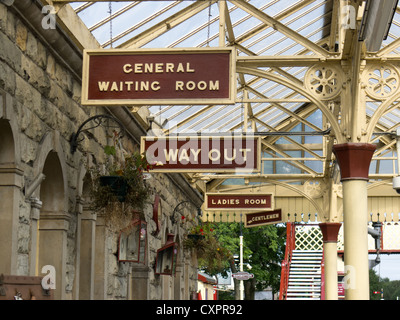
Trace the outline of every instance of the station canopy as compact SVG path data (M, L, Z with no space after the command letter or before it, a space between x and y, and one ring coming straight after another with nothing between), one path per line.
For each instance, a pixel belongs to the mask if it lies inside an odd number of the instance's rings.
M339 172L331 146L339 142L363 142L376 144L377 148L371 163L368 189L372 196L387 198L389 204L383 209L373 209L374 203L370 203L371 214L386 212L398 221L399 203L392 188L392 178L398 174L396 144L396 131L400 124L399 89L400 8L395 1L386 1L386 7L375 8L372 3L381 1L299 0L241 0L225 1L205 0L149 1L118 1L72 2L68 3L104 49L233 47L236 52L236 68L237 94L235 105L159 105L146 107L161 129L163 135L210 134L253 132L262 138L261 173L209 173L205 172L185 174L188 180L204 192L241 192L270 189L275 196L275 207L285 207L284 200L277 197L292 197L301 202L301 197L309 200L311 209L297 209L298 204L285 204L291 214L313 214L320 209L324 211L323 197L328 191L341 197ZM328 219L326 211L318 220ZM374 19L382 13L387 12L384 18Z

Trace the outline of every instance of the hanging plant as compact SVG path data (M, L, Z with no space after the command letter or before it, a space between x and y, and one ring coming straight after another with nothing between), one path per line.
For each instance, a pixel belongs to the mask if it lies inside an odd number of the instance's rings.
M211 223L206 223L193 227L184 241L184 248L194 250L198 259L199 268L203 269L207 269L209 274L217 274L222 272L232 256L231 252L223 247L219 241Z
M104 212L106 220L111 225L124 224L132 220L133 214L142 213L145 204L150 194L150 190L146 184L146 180L148 173L152 166L147 160L145 156L137 152L130 155L119 151L123 148L116 148L121 145L116 142L113 146L105 146L104 151L109 160L106 164L107 175L102 174L97 166L89 169L92 177L91 200L91 206L93 210Z

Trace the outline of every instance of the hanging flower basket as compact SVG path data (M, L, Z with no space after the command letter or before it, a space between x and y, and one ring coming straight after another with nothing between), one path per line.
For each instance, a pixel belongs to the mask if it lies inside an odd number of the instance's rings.
M117 143L113 146L105 146L104 151L107 156L106 170L110 175L103 175L98 166L94 166L89 169L92 179L92 185L90 197L91 201L91 206L94 211L103 213L107 223L111 227L116 228L120 225L132 220L132 212L143 212L144 206L150 194L150 189L146 183L147 173L152 167L147 161L146 157L138 152L134 152L130 154L127 152L120 152L122 147L116 148L119 144Z
M225 249L218 240L218 237L211 223L204 223L192 228L184 241L184 245L185 249L194 250L198 259L199 266L206 268L216 274L223 270L225 265L227 264L232 255L229 250Z
M205 238L205 236L204 235L194 234L188 234L187 238L188 236L188 240L189 239L193 241L197 241L204 240Z
M128 192L128 183L126 179L122 176L119 176L114 175L110 176L100 176L99 179L100 186L105 187L109 187L111 192L113 192L117 198L119 202L124 202L126 198L126 196Z

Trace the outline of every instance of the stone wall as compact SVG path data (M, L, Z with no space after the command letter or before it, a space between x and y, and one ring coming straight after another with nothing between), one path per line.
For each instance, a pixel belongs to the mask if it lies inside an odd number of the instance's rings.
M153 194L144 211L148 227L147 260L145 266L117 261L117 244L118 234L105 228L100 214L86 212L82 202L83 182L86 172L84 164L90 154L97 165L104 163L103 147L109 143L106 130L100 127L91 131L91 135L79 143L78 150L73 154L70 149L70 137L86 119L94 115L110 113L105 107L88 108L80 105L81 81L75 69L59 56L55 47L40 36L36 26L27 23L26 18L11 7L0 4L0 135L0 150L3 154L0 158L0 210L0 261L0 273L19 275L42 275L40 262L55 260L56 280L55 298L60 299L79 299L83 296L93 299L189 299L190 292L195 291L197 278L196 262L189 252L180 249L177 277L154 275L155 252L165 243L167 232L173 232L180 244L190 225L171 222L170 216L179 203L190 200L196 204L202 200L180 175L156 174L148 182ZM156 224L152 219L154 194L160 194L163 211L161 222L161 231L155 235ZM93 246L90 260L84 253L86 237L81 234L88 230L95 230L92 236ZM132 123L144 133L145 130L127 108L117 111ZM178 212L195 219L197 205L189 203ZM47 176L28 197L27 192L44 171ZM137 133L128 132L127 145L137 147ZM146 296L138 297L135 286L146 285ZM68 38L59 40L68 44ZM42 239L51 239L45 245ZM81 271L88 267L88 273Z

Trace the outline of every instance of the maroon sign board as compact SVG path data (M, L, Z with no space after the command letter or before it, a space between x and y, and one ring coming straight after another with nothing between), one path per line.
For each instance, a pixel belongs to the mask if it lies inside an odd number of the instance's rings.
M265 225L274 224L282 222L282 214L281 209L277 209L272 211L267 211L252 213L247 213L245 216L245 227L255 227Z
M129 50L125 49L85 50L83 58L82 105L125 105L152 105L173 104L180 105L195 104L199 105L210 104L234 104L236 92L234 50L230 48L173 48L171 49L143 49Z
M241 210L245 211L250 210L269 210L273 209L273 198L272 194L248 194L226 193L207 193L205 197L206 210L219 210L223 211L230 210Z
M249 136L204 137L194 136L169 136L167 137L142 137L141 142L141 153L145 153L149 162L154 165L152 170L156 172L259 172L260 168L260 153L261 143L259 137Z

